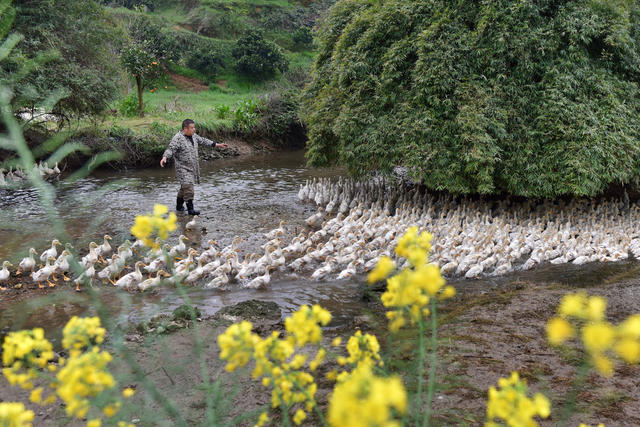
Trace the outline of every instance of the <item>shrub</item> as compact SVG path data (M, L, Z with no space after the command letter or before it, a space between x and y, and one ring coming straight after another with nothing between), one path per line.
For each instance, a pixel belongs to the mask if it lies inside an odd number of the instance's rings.
M230 114L231 110L230 106L222 104L223 105L216 106L214 109L216 113L216 115L219 119L223 119L227 118Z
M206 45L201 45L190 51L188 58L186 62L187 66L211 78L213 77L224 67L225 63L224 53L217 49L211 44L204 44Z
M118 103L118 110L121 115L127 117L135 117L138 113L138 100L136 94L132 92Z
M640 108L640 35L635 24L640 17L640 2L530 0L485 2L416 1L400 0L373 2L366 0L343 0L336 2L318 35L319 50L314 68L313 81L306 97L309 132L308 159L313 165L344 163L355 176L403 165L429 188L460 193L508 193L532 197L551 197L568 194L593 196L603 192L612 183L631 183L640 176L640 128L636 126Z
M239 39L235 47L232 52L232 56L236 61L236 68L241 73L255 77L263 78L273 75L277 70L284 71L288 70L288 61L285 57L281 48L272 42L265 40L262 34L256 31L251 31L246 35Z
M293 34L293 41L297 47L307 47L311 45L313 40L313 37L311 29L307 27L299 27Z

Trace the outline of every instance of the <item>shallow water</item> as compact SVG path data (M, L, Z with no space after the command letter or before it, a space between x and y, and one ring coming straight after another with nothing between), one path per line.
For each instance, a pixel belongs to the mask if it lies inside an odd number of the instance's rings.
M210 239L217 240L221 246L228 245L235 235L243 237L243 249L255 251L264 240L263 233L277 226L283 218L290 235L295 234L315 207L297 200L298 187L306 179L321 176L338 176L344 172L339 169L314 169L305 167L303 151L297 151L221 160L202 164L202 183L196 187L196 208L202 210L200 223L206 230L190 235L196 247ZM165 203L173 210L177 186L172 167L124 172L99 171L73 184L57 184L54 205L64 222L65 231L85 249L89 240L100 240L105 231L116 237L114 243L126 238L135 215L151 211L155 203ZM267 290L234 289L227 291L187 288L187 296L206 315L213 314L222 307L252 298L279 303L285 316L303 304L319 303L332 312L335 326L346 325L365 308L360 299L360 284L362 277L348 281L314 282L307 279L275 274ZM8 258L17 262L32 245L40 252L56 235L32 188L12 191L0 191L0 260ZM78 294L68 288L55 290L44 299L29 298L24 294L0 296L0 332L18 328L43 327L59 340L60 329L72 315L94 314L88 294ZM556 282L583 287L629 275L638 275L639 262L629 261L618 263L582 265L545 265L530 271L517 271L501 277L486 277L479 280L458 279L449 281L461 292L482 292L518 281L542 283ZM151 293L130 295L106 286L96 286L102 301L120 322L146 320L155 314L170 311L185 302L176 289L164 288ZM185 215L179 215L180 228L191 218Z
M280 219L287 221L285 228L293 235L304 225L304 219L316 209L313 205L300 202L297 197L299 185L311 177L342 175L342 169L313 169L305 166L303 151L252 156L201 163L201 184L196 186L195 208L202 211L199 222L205 229L197 233L187 233L196 247L210 239L217 240L220 246L228 245L235 236L243 237L243 249L256 251L265 240L262 234L278 226ZM165 203L173 210L178 186L172 167L123 172L99 171L73 184L60 183L56 187L55 206L64 222L65 231L85 249L89 240L100 241L105 231L116 237L114 243L126 238L135 215L152 211L154 203ZM354 316L360 308L357 282L313 282L293 277L279 277L275 274L268 290L240 289L225 291L188 288L188 297L206 314L212 314L223 306L254 298L279 303L285 315L303 304L320 303L331 311L339 324ZM36 192L31 189L0 192L0 243L0 259L19 260L33 245L40 253L57 234L53 231L45 212L39 204ZM51 300L36 308L40 302L20 295L0 297L0 330L40 326L51 331L58 330L73 315L92 314L89 297L66 289L50 293ZM175 289L160 289L154 293L130 295L109 287L97 286L103 302L122 320L138 321L160 312L170 311L184 302ZM179 216L181 232L190 217L183 214Z

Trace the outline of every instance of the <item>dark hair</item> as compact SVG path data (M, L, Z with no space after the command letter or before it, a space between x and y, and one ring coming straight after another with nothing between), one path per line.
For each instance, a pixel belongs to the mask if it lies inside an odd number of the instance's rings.
M182 129L188 128L187 127L191 124L195 124L195 122L193 120L189 119L185 119L182 123Z

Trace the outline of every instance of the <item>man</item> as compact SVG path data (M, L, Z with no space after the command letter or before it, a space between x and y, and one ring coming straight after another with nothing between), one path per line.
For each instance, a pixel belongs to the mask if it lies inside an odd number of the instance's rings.
M180 183L180 188L177 196L176 211L184 211L184 203L186 200L187 211L189 215L198 215L199 211L194 210L193 204L194 192L194 184L200 184L200 176L198 150L198 144L209 146L225 148L229 145L223 143L219 144L195 134L195 123L192 119L187 119L182 122L182 129L173 137L160 162L160 166L163 168L167 160L173 157L175 161L175 165L176 175Z

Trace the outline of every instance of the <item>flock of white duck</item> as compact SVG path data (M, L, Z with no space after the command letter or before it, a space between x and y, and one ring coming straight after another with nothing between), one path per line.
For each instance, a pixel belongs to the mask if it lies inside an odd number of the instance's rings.
M74 281L77 290L85 283L108 282L120 288L143 291L158 286L163 280L208 288L223 288L232 283L249 288L265 288L270 281L272 271L307 276L314 280L344 279L371 270L383 254L395 258L393 250L398 238L413 224L435 235L430 261L439 265L444 275L476 278L482 275L501 275L517 269L530 269L541 263L566 263L611 262L640 256L640 206L626 201L578 200L536 203L532 201L517 202L509 199L494 202L442 195L435 196L403 183L390 184L380 180L359 181L340 178L336 180L314 179L301 186L298 196L301 200L315 202L318 211L305 220L309 228L285 242L285 222L264 235L266 241L261 247L262 252L241 254L239 247L242 239L236 236L229 246L220 248L214 240L201 253L186 244L187 237L181 234L176 245L159 244L156 250L147 250L141 241L126 241L114 250L109 242L112 238L106 234L102 244L90 243L88 253L79 260L83 273L72 279L67 276L72 270L70 260L73 249L69 243L59 254L60 241L53 240L50 247L39 255L33 247L19 265L15 275L30 274L31 280L41 286L55 286L57 280ZM5 260L0 271L0 286L10 279L12 264ZM190 231L198 227L197 216L184 227Z
M12 166L8 171L0 168L0 188L14 186L24 182L28 179L28 172L19 166L14 169ZM49 163L41 161L33 166L33 170L43 178L48 181L52 181L58 179L61 173L57 162L52 169L48 164Z

